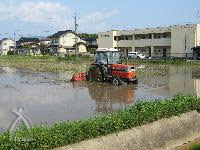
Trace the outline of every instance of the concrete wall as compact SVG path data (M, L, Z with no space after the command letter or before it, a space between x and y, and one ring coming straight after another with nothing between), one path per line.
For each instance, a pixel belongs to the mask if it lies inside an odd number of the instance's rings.
M117 44L114 40L114 36L115 36L117 31L109 31L107 32L102 32L98 33L98 47L101 48L113 48L118 46L116 46Z
M196 25L189 25L187 26L175 26L171 28L171 51L173 56L185 57L187 55L184 53L192 53L194 52L190 49L193 47L195 47L195 35ZM174 54L176 53L182 53L180 54Z
M130 129L106 136L98 138L85 141L72 145L64 147L58 148L55 150L172 150L179 146L180 146L189 141L193 141L195 138L200 137L200 114L195 111L180 115L180 117L172 117L167 119L163 119L158 121Z

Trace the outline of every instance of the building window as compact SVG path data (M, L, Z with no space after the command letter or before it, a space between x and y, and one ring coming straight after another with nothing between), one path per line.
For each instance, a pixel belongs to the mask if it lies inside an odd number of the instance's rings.
M152 34L148 34L148 38L151 39L152 38Z
M128 37L125 37L125 40L128 40Z
M117 37L115 35L114 38L115 42L117 39Z
M142 49L141 52L146 52L146 49Z
M111 37L108 35L101 35L101 37Z
M145 35L143 35L142 34L141 39L146 39Z

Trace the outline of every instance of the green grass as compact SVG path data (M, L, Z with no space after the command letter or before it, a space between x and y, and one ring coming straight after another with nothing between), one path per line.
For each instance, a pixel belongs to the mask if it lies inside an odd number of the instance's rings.
M7 150L14 149L50 149L71 144L79 142L85 140L113 133L152 122L162 118L168 118L172 116L177 116L183 113L195 110L200 111L200 99L196 97L192 96L183 96L179 95L169 99L161 101L145 102L140 102L128 109L121 110L117 112L111 114L89 119L70 122L58 123L50 127L44 126L34 127L30 130L24 129L19 129L18 131L11 133L7 132L0 134L0 145L1 149Z
M138 64L162 64L177 65L200 65L200 61L195 61L187 60L189 61L184 60L166 59L161 60L147 59L129 59L128 62L128 64L133 64L131 63Z
M190 150L200 150L200 144L194 144L190 146L189 149Z

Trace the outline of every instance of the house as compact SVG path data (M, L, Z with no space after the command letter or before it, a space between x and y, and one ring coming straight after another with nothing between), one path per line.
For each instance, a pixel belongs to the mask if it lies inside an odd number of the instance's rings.
M194 47L200 46L200 24L187 24L185 25L177 25L166 27L148 28L144 29L124 30L115 30L104 32L102 32L98 33L98 44L99 48L117 48L121 50L124 56L128 54L128 52L135 51L139 52L143 54L147 57L151 57L164 58L168 57L173 58L171 57L186 58L193 58L193 51L190 49Z
M89 38L84 38L84 39L86 42L87 48L93 49L97 49L98 47L98 43L97 38L91 37L87 37Z
M22 37L19 39L20 40L16 42L16 50L18 53L19 54L30 55L34 55L42 53L40 51L39 44L40 46L40 40L38 38Z
M75 52L75 33L71 30L68 30L64 31L60 31L48 37L51 39L50 46L50 50L53 55L57 54L60 55L64 55L69 52ZM87 52L85 41L83 40L77 35L76 37L77 39L77 47L78 53L83 53Z
M49 38L45 38L40 40L40 45L44 45L49 46L51 42L51 39Z
M7 53L8 51L12 51L14 49L15 43L12 39L8 38L3 38L5 39L0 40L0 54L3 55L7 55Z
M19 45L33 44L37 44L41 41L37 38L23 37L21 37L18 42L21 44Z

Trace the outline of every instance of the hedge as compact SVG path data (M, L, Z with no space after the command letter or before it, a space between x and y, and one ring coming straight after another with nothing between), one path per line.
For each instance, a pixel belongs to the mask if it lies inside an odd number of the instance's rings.
M5 132L0 135L0 148L4 150L9 149L50 149L75 143L92 138L106 135L112 133L118 132L122 130L138 126L155 121L162 118L167 118L172 116L176 116L181 114L187 112L194 110L200 111L200 99L196 97L192 96L183 96L179 95L169 99L161 100L157 100L149 102L140 102L133 106L128 109L121 110L117 112L111 114L89 119L70 122L58 123L50 127L44 126L36 126L29 130L24 128L22 128L13 133Z
M200 144L192 144L189 148L189 150L200 150Z

